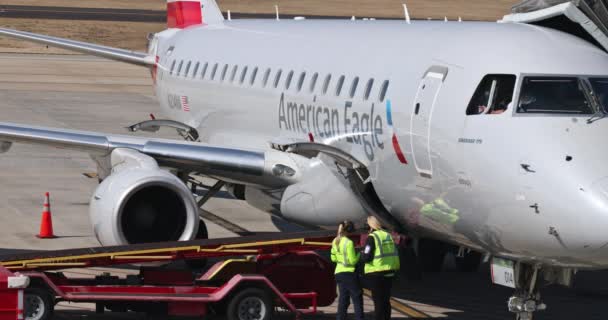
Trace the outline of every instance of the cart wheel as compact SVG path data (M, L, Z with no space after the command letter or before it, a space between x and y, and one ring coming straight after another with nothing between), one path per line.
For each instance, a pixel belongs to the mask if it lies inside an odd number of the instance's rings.
M25 292L24 306L25 320L46 320L51 318L53 312L54 306L53 300L50 294L46 291L42 289L31 288L33 289L26 289Z
M266 292L260 289L252 288L243 290L233 297L228 305L227 312L227 320L268 320L272 318L273 309L272 300Z

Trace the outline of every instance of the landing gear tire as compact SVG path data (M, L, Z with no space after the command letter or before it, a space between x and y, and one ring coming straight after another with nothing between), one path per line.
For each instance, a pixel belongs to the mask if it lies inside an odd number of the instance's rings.
M196 237L196 239L208 239L208 230L205 222L203 221L205 220L200 219L198 231Z
M458 271L463 272L474 272L478 270L481 263L482 258L482 254L478 252L474 251L469 251L471 252L466 253L461 257L455 256L455 264Z
M24 306L25 320L46 320L51 319L54 309L54 303L53 298L46 290L34 288L25 290L25 302Z
M508 299L508 309L516 315L516 320L533 320L534 312L546 310L547 306L541 301L541 296L538 287L540 282L539 278L540 268L535 266L525 265L522 264L518 266L520 270L519 272L517 281L519 289Z
M426 239L420 239L418 243L418 260L423 272L439 272L442 270L445 256L447 252L447 246L443 242L434 240Z
M267 320L271 319L274 310L271 297L263 290L255 288L251 288L249 289L245 289L234 296L229 303L227 309L227 320Z
M206 268L207 263L207 259L199 259L195 260L187 260L186 263L187 266L192 269L197 269L197 270ZM200 219L198 232L197 233L196 239L208 239L208 230L206 224L204 220Z

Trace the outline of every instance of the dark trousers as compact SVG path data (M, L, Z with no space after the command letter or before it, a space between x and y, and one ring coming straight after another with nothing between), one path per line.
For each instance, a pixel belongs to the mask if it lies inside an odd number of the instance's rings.
M390 302L392 285L394 278L395 277L391 276L387 277L381 274L377 275L367 274L367 278L368 284L372 294L372 298L374 305L374 320L391 320L391 306Z
M347 310L350 304L351 299L354 306L355 316L356 320L364 320L363 307L363 301L362 290L358 275L355 273L346 272L348 273L340 273L335 275L339 290L339 301L337 319L340 320L347 320Z

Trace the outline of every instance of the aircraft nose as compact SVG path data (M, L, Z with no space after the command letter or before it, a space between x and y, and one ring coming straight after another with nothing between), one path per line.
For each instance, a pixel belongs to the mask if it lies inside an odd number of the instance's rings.
M595 204L599 209L604 210L608 210L608 177L603 177L592 184L592 192L596 203Z
M588 208L590 212L587 212L584 219L588 221L586 228L590 231L585 235L594 245L590 246L595 249L606 248L608 247L607 231L608 223L608 177L603 177L593 183L591 187L591 202ZM608 250L607 255L606 259L608 259Z

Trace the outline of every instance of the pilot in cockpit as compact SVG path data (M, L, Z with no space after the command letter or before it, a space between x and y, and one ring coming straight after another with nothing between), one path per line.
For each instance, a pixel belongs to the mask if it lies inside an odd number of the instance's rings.
M518 109L525 112L526 111L536 102L536 98L532 96L528 95L522 95L520 98Z

